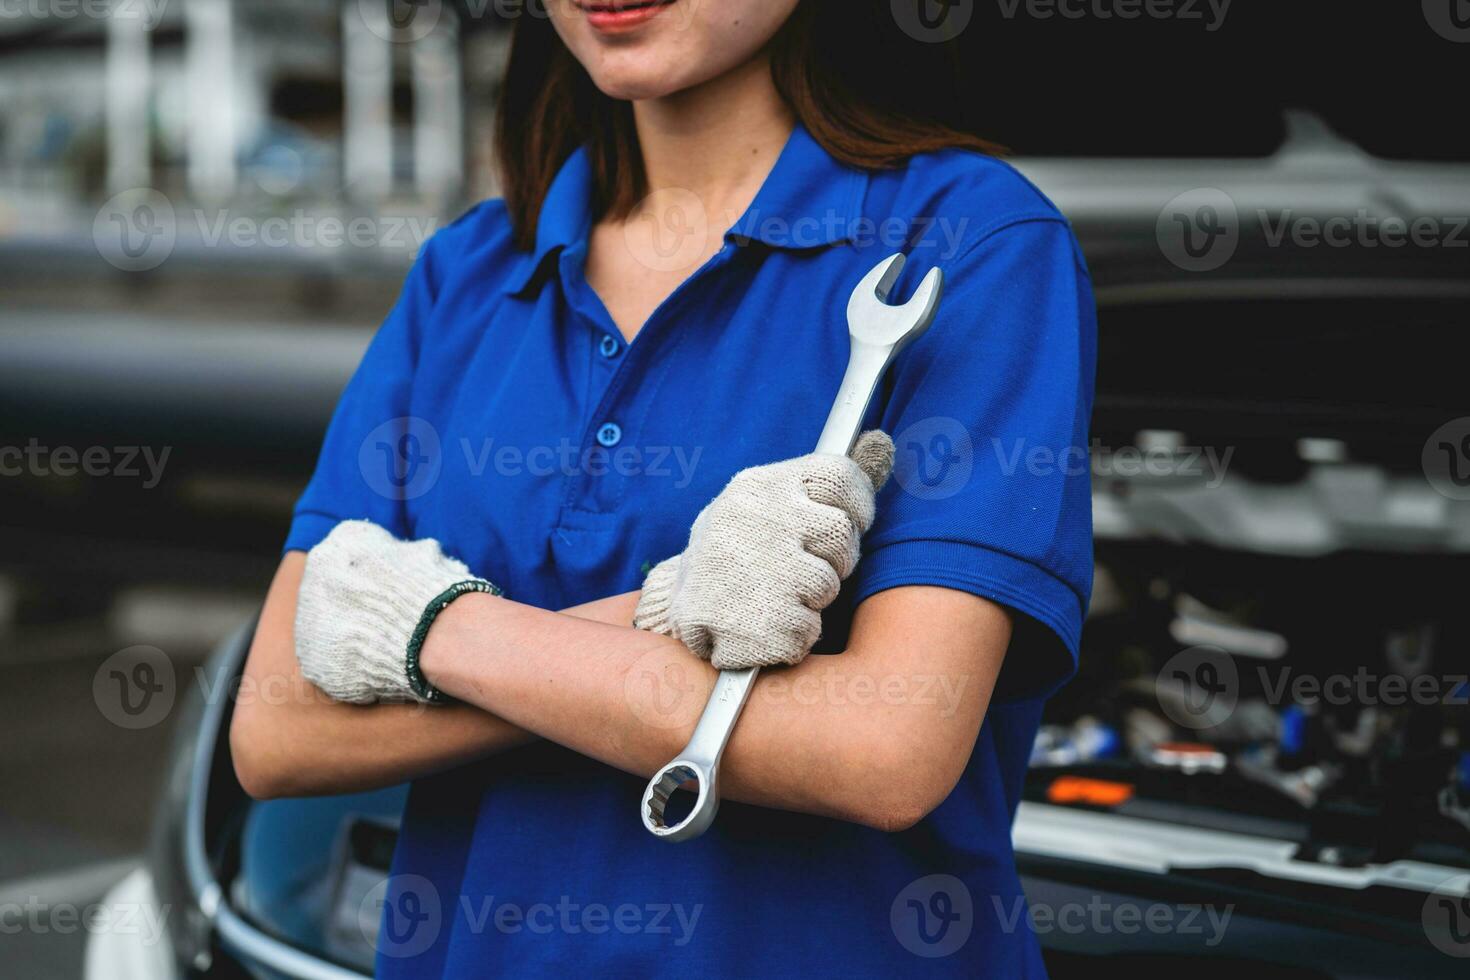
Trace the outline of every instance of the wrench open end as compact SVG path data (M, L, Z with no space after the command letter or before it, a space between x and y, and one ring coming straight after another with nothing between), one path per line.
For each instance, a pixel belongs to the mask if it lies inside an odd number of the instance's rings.
M718 805L718 796L712 797L713 777L704 767L684 758L671 763L653 777L648 784L643 796L642 813L644 825L655 836L673 842L693 839L703 833L712 822ZM691 781L697 785L696 798L688 814L671 826L666 819L669 803L677 791Z
M901 252L880 263L867 274L850 296L847 313L850 333L853 338L871 344L883 346L894 344L905 346L923 334L932 321L942 295L943 273L938 267L932 268L907 302L896 305L889 304L889 298L906 264L906 257Z
M867 280L876 278L872 290L879 302L887 304L889 296L906 263L906 256L898 252L872 270L855 292L859 292L868 284Z

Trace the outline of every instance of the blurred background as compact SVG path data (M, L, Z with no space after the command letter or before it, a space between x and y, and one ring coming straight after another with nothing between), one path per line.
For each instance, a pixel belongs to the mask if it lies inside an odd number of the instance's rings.
M1251 832L1292 843L1295 861L1349 875L1255 872L1291 884L1292 921L1383 939L1383 950L1343 945L1360 975L1317 962L1287 976L1388 975L1410 947L1432 956L1415 976L1465 963L1470 931L1437 933L1431 894L1452 868L1470 872L1470 735L1455 679L1465 672L1464 584L1470 540L1470 400L1463 376L1470 281L1470 134L1463 122L1470 16L1458 0L1348 6L1335 2L924 1L891 7L915 45L955 36L966 52L965 88L933 96L956 101L1072 219L1093 268L1103 315L1094 457L1100 574L1079 678L1053 705L1028 802L1149 819L1173 829ZM78 977L92 929L12 924L32 910L89 906L141 865L170 860L206 729L225 722L187 707L231 668L208 656L257 609L335 399L420 246L473 202L497 193L490 160L497 90L515 18L545 14L513 0L0 0L0 660L9 682L0 686L0 974ZM216 874L244 923L346 969L363 964L367 945L273 917L246 841L263 818L227 790L210 789L205 872L185 857L187 886ZM1033 811L1029 873L1097 894L1108 828L1056 829ZM1390 706L1376 687L1334 705L1254 685L1255 666L1290 664L1296 675L1429 678L1436 696ZM1193 716L1165 667L1184 655L1190 677L1219 652L1236 671L1228 718ZM1096 955L1200 957L1176 934L1136 950L1065 935L1047 941L1058 975ZM323 843L320 874L375 867L384 842L359 828L346 849ZM220 971L219 939L194 920L165 958ZM1092 864L1060 870L1057 839L1098 841ZM369 828L392 827L392 798L353 805ZM369 885L314 898L325 920ZM1270 933L1284 951L1302 937Z

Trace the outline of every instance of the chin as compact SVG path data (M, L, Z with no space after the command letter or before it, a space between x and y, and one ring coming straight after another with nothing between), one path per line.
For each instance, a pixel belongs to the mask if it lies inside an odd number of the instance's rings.
M654 65L645 63L616 68L589 68L589 75L598 89L610 98L633 101L651 100L666 97L697 84L701 79L683 77L683 73L675 71L665 71Z
M654 99L671 95L709 79L723 67L722 60L709 57L696 38L685 36L667 36L661 31L650 31L645 36L610 39L598 37L583 24L570 24L562 36L598 89L611 98L631 100Z
M667 97L715 78L754 57L789 15L797 0L717 0L670 0L661 4L634 0L569 0L551 5L553 26L575 58L582 64L598 89L611 98L638 101ZM626 10L638 19L625 23L608 23L609 11Z

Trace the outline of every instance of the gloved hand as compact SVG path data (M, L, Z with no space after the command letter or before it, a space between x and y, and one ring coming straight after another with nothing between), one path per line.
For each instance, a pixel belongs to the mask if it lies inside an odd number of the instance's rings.
M465 582L479 582L483 591L494 588L475 577L464 563L443 554L436 540L402 541L372 522L357 520L339 523L325 539L309 551L298 597L294 636L297 656L303 675L334 700L362 704L384 701L433 701L440 697L431 689L416 691L409 681L407 659L408 644L431 602L452 586Z
M801 662L820 636L820 612L837 597L841 583L858 563L860 538L873 523L876 491L885 483L893 467L894 447L888 435L876 430L862 434L848 458L832 454L813 454L741 471L697 517L684 552L657 565L647 576L633 622L637 628L672 636L721 670Z

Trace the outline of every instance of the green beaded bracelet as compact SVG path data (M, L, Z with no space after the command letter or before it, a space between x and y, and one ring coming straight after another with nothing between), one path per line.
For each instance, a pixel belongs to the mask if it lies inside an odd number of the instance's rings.
M448 702L449 697L431 685L423 675L419 663L422 646L437 616L454 600L470 592L484 593L499 596L503 595L502 590L485 580L467 580L451 586L428 603L408 642L405 665L408 684L415 695L425 701L436 704Z

